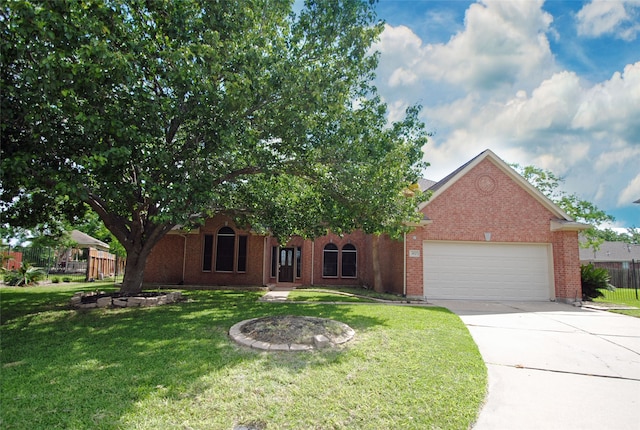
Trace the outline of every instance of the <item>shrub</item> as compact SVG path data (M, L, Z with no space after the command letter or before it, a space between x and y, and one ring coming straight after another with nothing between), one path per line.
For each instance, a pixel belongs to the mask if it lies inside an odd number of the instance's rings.
M51 280L51 282L55 284L60 283L60 278L58 277L53 277Z
M46 273L41 269L31 266L28 262L23 262L21 266L18 270L3 270L4 276L4 284L12 286L23 286L34 285L46 277Z
M584 300L589 300L605 296L600 290L615 291L615 287L610 284L610 277L608 271L603 268L597 268L593 266L593 264L581 265L581 276L582 294Z
M72 278L68 276L65 276L62 278L63 282L68 283L72 281Z

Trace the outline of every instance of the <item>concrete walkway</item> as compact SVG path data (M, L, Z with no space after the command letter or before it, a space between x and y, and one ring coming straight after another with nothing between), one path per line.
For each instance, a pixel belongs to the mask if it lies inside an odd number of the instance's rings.
M435 301L436 305L445 307L458 314L469 329L487 365L489 381L488 396L474 429L478 430L527 429L557 429L640 430L640 319L601 311L583 309L564 304L545 302L506 302L502 303L455 301Z
M295 288L288 288L286 289L275 289L271 290L264 295L259 299L260 301L275 302L284 302L287 300L289 293Z

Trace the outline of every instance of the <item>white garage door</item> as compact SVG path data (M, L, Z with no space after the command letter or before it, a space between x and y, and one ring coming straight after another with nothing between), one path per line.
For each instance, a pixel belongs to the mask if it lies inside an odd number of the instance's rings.
M543 244L510 244L443 242L428 242L424 243L423 259L424 267L424 294L427 299L515 300L549 300L554 298L553 287L552 264L550 256L550 246Z

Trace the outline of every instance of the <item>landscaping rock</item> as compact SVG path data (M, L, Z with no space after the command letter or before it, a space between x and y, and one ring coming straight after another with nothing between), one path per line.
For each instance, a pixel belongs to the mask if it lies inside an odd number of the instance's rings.
M313 342L315 347L319 349L326 348L332 345L330 341L326 336L322 335L315 335L313 338Z
M147 300L146 299L142 297L129 297L128 300L128 307L139 307L143 303Z
M97 307L110 307L112 304L112 297L102 297L96 300Z
M112 305L115 307L120 307L122 308L127 307L127 299L125 298L114 298L112 302Z
M95 291L93 292L83 292L75 293L70 300L70 306L81 309L100 307L100 308L113 307L123 308L126 307L137 307L141 306L148 307L162 305L179 301L182 297L181 292L143 292L136 296L120 295L120 293L108 293Z
M77 306L82 309L95 308L97 308L97 303L81 303L81 304Z
M269 346L269 350L272 351L289 351L290 349L289 345L283 344L272 344Z

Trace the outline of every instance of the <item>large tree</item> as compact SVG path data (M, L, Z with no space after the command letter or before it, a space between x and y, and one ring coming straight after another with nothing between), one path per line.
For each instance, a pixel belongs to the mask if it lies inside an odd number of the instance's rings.
M291 14L291 0L93 0L64 2L5 0L1 12L2 206L4 222L30 227L63 217L74 220L88 204L127 251L127 267L122 289L127 293L141 290L144 268L151 249L173 227L193 224L220 211L283 238L293 234L318 235L330 230L341 232L361 228L370 233L394 232L415 215L415 204L420 195L405 192L421 172L421 148L427 140L415 108L408 109L406 120L387 126L385 107L370 84L378 59L369 49L382 29L370 2L357 0L309 0L298 15Z

